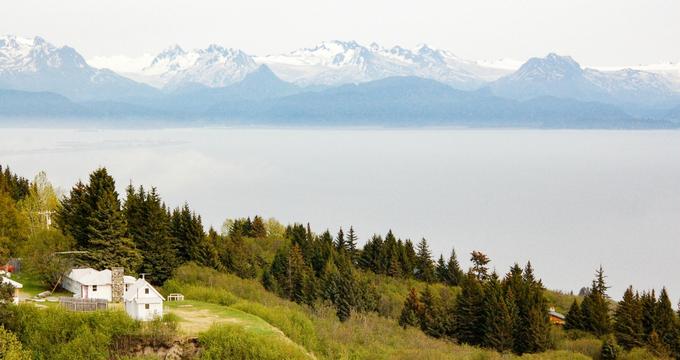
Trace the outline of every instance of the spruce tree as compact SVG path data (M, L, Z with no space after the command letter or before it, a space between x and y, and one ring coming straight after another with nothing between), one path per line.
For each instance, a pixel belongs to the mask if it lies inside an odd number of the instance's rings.
M600 353L600 360L613 360L617 359L620 351L619 350L616 342L614 338L610 335L611 336L607 336L603 342Z
M606 286L604 273L601 266L596 272L596 277L593 281L590 293L586 296L589 300L586 307L585 299L582 309L584 324L587 330L598 336L604 335L610 332L611 328L608 297L606 293L608 287Z
M470 272L461 285L461 292L456 299L456 304L453 315L453 322L455 327L454 332L456 338L459 342L471 345L481 345L484 337L483 326L483 306L484 294L482 285L475 275Z
M420 322L421 330L430 336L437 338L444 336L446 331L443 310L440 297L431 290L430 286L426 286L420 297L420 301L423 307L420 318Z
M483 346L502 352L512 349L513 341L513 318L507 306L503 290L496 274L494 272L484 286L483 317Z
M348 251L348 249L347 244L345 240L345 236L343 231L342 228L340 228L337 235L335 245L337 251L342 252Z
M660 340L670 352L671 351L678 348L678 323L673 310L672 305L665 287L661 291L656 307L656 320L655 329L658 334Z
M614 313L614 323L613 330L618 343L626 350L628 351L635 347L639 347L643 345L643 337L644 335L642 325L642 309L639 298L633 291L632 285L626 290L622 299L619 303Z
M455 249L452 249L451 254L448 260L447 265L447 283L452 286L459 286L464 277L464 274L457 259Z
M570 307L570 308L565 317L565 321L564 328L566 330L583 330L583 319L580 307L578 301L574 299Z
M444 283L449 283L448 276L448 270L446 262L444 260L443 255L440 255L440 256L437 262L435 270L437 281Z
M427 282L432 282L435 280L435 276L434 265L432 261L432 257L431 252L427 243L426 239L422 238L417 247L416 258L416 279Z
M132 240L126 237L127 227L115 187L115 182L103 167L90 174L90 182L87 188L87 198L91 211L86 220L87 224L85 231L87 235L87 241L86 248L88 252L86 258L92 267L102 269L120 266L131 272L137 271L142 259Z
M422 303L421 303L415 288L411 288L407 297L404 303L401 314L399 318L399 325L405 328L409 326L415 327L420 326L420 319L423 309Z
M256 215L253 220L252 223L252 233L253 237L258 238L264 238L267 236L267 232L263 219L258 215Z
M358 237L355 232L352 225L350 228L347 235L347 246L350 257L351 260L353 264L356 264L357 258L357 253Z

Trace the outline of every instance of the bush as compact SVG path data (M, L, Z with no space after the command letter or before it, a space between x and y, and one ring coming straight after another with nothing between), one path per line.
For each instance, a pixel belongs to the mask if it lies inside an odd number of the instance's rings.
M138 331L139 323L133 320L121 311L101 311L84 313L72 312L59 308L38 309L31 305L22 305L12 307L15 317L15 333L24 346L32 350L34 359L110 359L110 350L116 338Z
M7 360L31 360L31 355L30 351L24 350L21 344L15 335L4 328L5 327L0 326L0 359Z
M275 338L257 333L247 332L241 327L237 325L224 324L222 325L214 325L211 329L204 333L199 338L199 342L203 348L201 354L201 359L211 360L234 359L250 360L287 359L307 359L312 358L298 346L281 338Z
M617 359L624 360L653 360L658 358L653 354L646 348L635 348L630 351L623 353Z
M555 348L558 350L564 350L582 354L587 356L593 359L599 359L602 343L602 341L596 338L592 337L586 338L581 338L573 340L565 339L560 340L555 343Z

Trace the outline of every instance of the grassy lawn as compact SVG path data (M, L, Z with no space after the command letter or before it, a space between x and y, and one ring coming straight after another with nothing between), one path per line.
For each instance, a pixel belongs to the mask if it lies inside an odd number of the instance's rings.
M45 291L50 291L53 289L43 286L37 277L33 275L26 272L21 272L12 275L12 280L16 281L22 284L24 288L20 289L20 294L26 297L34 297L38 294ZM61 289L58 289L55 293L50 296L58 297L62 296L71 297L72 295L71 293Z
M207 330L214 324L225 323L239 324L249 331L265 335L276 336L285 336L280 330L259 317L230 307L197 301L187 300L188 301L168 302L165 303L165 308L167 312L176 315L179 319L180 328L189 334L194 335Z

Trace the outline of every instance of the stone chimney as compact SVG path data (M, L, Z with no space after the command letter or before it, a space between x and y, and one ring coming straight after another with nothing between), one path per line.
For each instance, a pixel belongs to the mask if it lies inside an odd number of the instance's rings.
M117 303L122 302L123 300L125 286L124 283L124 268L120 267L115 267L111 269L112 274L111 277L112 285L111 292L112 298L112 302Z

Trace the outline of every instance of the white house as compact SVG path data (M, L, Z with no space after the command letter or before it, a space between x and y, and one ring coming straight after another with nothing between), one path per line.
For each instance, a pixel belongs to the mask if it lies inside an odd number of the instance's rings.
M108 301L121 300L125 292L131 285L135 283L135 278L131 276L123 276L118 281L122 280L125 289L120 299L113 299L113 286L116 280L111 270L107 269L99 271L91 268L77 268L70 271L64 278L61 285L65 290L72 292L74 297L85 299L103 299ZM122 269L120 273L122 276Z
M1 278L1 283L6 284L8 284L14 287L14 291L13 302L16 304L20 303L19 302L19 294L18 296L19 289L23 288L23 285L20 283L3 276Z
M143 278L138 279L129 287L124 296L125 308L127 314L137 320L146 321L161 317L163 316L163 305L164 297Z

